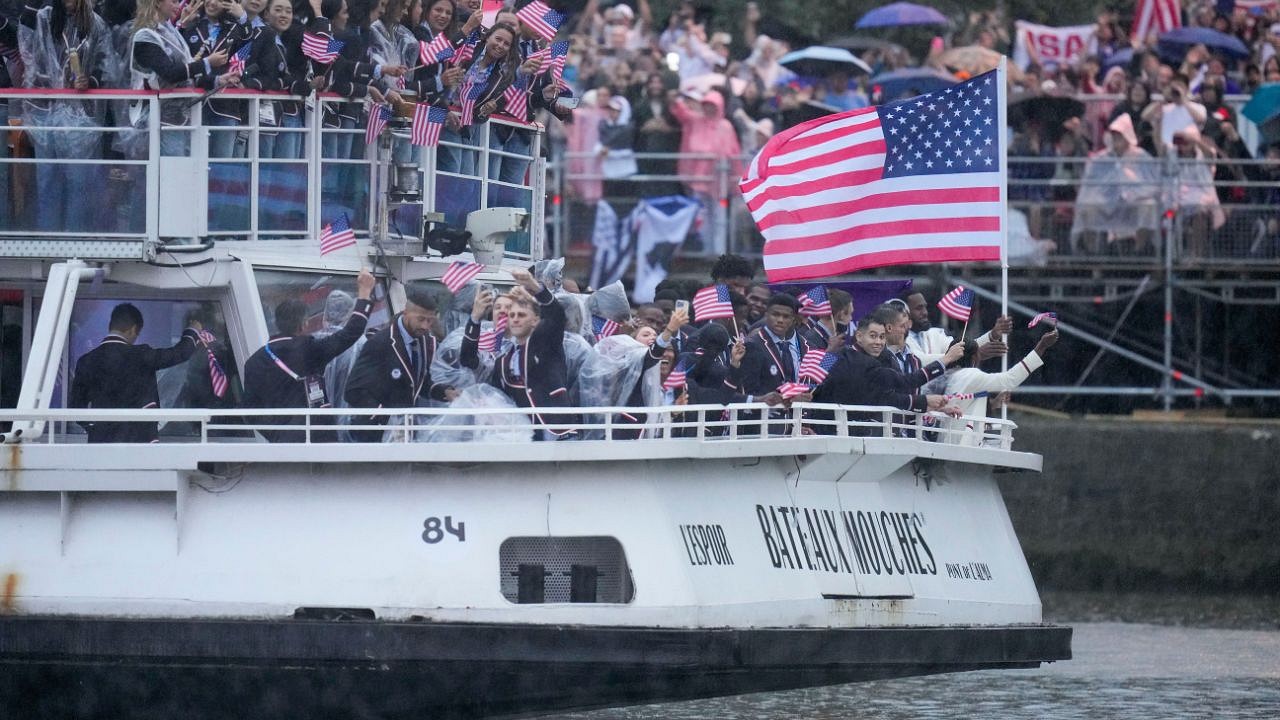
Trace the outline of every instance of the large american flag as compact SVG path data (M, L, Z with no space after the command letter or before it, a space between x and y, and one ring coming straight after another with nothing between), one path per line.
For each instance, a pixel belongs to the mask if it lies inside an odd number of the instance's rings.
M436 64L452 57L455 53L454 46L446 34L440 32L430 43L419 41L420 63L425 66Z
M427 105L423 103L416 104L411 127L411 144L417 146L430 147L438 145L445 122L448 116L448 108Z
M695 319L700 322L705 320L734 317L729 288L724 284L717 284L703 288L695 293L692 303Z
M834 114L804 123L773 137L752 161L740 185L747 205L765 238L764 262L769 282L800 280L841 274L867 268L909 263L1000 260L1002 197L1006 166L1001 155L1003 84L997 69L947 89L884 105Z
M557 33L567 16L563 13L554 10L541 0L535 0L519 10L515 13L523 26L545 40L551 40Z
M332 64L345 46L345 42L329 38L323 35L304 31L301 47L305 56L321 64Z
M442 276L441 281L451 292L456 294L461 288L474 279L484 270L484 264L464 261L453 261Z
M357 245L356 239L347 214L343 213L324 227L320 236L320 254L323 256L335 251L348 247Z
M1161 33L1181 26L1180 0L1137 0L1131 32L1132 39L1138 41L1145 41L1151 33Z

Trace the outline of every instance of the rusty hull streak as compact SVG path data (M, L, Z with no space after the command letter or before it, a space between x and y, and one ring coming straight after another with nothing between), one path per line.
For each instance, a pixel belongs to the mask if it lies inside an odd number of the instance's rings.
M18 491L18 486L19 474L22 466L21 457L21 445L16 443L8 446L9 447L7 468L5 468L8 481L8 491Z
M16 611L14 600L16 596L16 592L19 578L18 574L10 572L6 575L3 588L3 593L0 597L0 614L10 614Z

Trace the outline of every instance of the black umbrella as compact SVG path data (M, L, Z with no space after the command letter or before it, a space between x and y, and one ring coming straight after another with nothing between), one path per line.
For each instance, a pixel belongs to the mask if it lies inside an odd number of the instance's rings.
M1082 102L1070 97L1048 96L1037 94L1024 94L1011 97L1008 103L1007 114L1008 124L1016 129L1022 130L1029 122L1038 121L1042 127L1052 131L1059 129L1065 121L1073 117L1083 117L1086 108Z

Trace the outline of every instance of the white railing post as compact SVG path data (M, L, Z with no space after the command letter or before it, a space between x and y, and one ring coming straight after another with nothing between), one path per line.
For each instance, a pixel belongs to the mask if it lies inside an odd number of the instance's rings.
M148 113L147 121L148 131L148 153L149 163L142 166L145 180L145 192L146 232L148 240L158 243L160 238L160 207L159 203L160 185L159 171L162 151L160 123L161 102L158 95L147 97ZM172 132L186 132L183 130L175 130Z
M318 239L323 224L321 216L322 210L323 164L323 129L324 101L317 92L312 95L315 99L307 119L306 150L304 154L307 159L307 230L309 239ZM303 102L304 112L308 112L307 103Z

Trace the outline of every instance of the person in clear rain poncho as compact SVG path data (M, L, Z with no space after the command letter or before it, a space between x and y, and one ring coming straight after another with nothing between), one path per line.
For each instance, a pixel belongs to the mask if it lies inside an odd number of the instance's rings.
M1159 227L1158 201L1160 189L1159 166L1150 155L1140 147L1129 115L1119 115L1110 125L1104 139L1106 147L1089 157L1078 193L1071 235L1074 242L1087 250L1101 250L1099 239L1113 240L1134 237L1138 248L1149 247L1152 237Z
M92 230L94 203L86 201L98 194L100 169L92 165L58 164L51 160L83 160L101 157L101 139L98 131L58 130L37 130L42 127L95 127L104 124L102 103L90 100L68 99L31 99L24 102L24 119L40 162L36 166L38 228L49 231L85 231ZM53 5L37 9L28 6L22 17L18 35L20 55L24 66L24 86L31 89L76 90L85 91L102 85L112 38L105 22L92 10L92 0L54 0Z
M586 407L624 407L633 408L656 407L664 404L664 394L661 386L659 363L674 338L688 321L687 311L678 308L660 335L647 325L638 326L628 334L617 334L599 339L580 373L579 386L582 405ZM638 427L648 421L648 413L624 412L613 413L612 439L638 439L645 431ZM601 439L603 431L592 431L586 435L587 439ZM588 422L603 422L602 416L588 417Z

